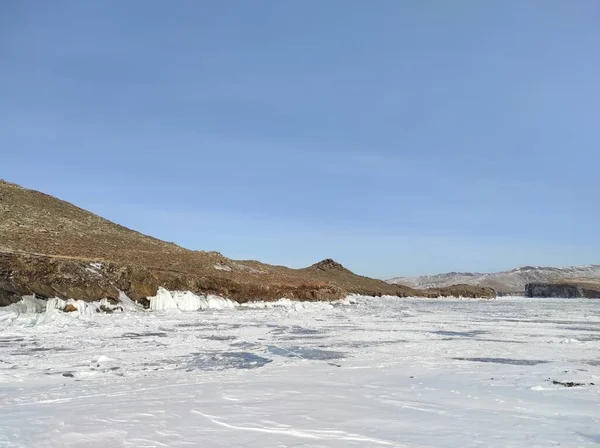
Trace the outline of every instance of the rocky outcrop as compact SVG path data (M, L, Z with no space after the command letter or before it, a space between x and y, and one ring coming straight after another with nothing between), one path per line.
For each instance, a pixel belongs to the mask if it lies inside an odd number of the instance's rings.
M585 281L579 282L574 281L570 282L542 283L528 283L526 286L526 297L536 297L540 298L544 297L557 298L600 298L600 284Z
M496 297L496 291L492 288L484 286L479 286L461 284L457 285L454 285L442 288L423 290L428 297L459 297L472 298L476 297L489 298Z
M20 299L24 295L34 294L40 298L71 298L91 301L103 298L118 300L119 290L124 290L132 299L140 299L154 294L158 288L159 281L153 274L143 267L119 266L112 263L96 263L92 261L88 261L32 254L10 253L0 253L0 304L6 305Z
M90 301L106 298L116 301L119 296L119 290L125 292L131 299L145 304L147 297L154 296L160 286L173 290L184 290L202 294L214 294L230 298L241 303L250 300L276 300L282 297L301 300L336 300L350 293L341 287L321 282L308 282L296 284L278 282L267 284L256 282L238 282L232 279L223 279L206 276L195 276L169 272L154 271L141 266L126 266L113 263L87 261L31 254L0 253L0 307L21 300L21 296L34 294L39 298L49 298L56 297L64 299L74 298Z
M402 288L380 288L367 285L360 286L360 280L346 288L332 281L320 281L318 277L310 281L296 282L279 280L270 282L250 281L237 281L232 278L223 278L155 270L141 266L83 260L33 254L0 252L0 307L20 300L22 296L35 294L38 298L80 299L87 301L94 301L104 298L117 302L120 290L124 292L132 299L147 306L147 297L155 296L159 286L171 290L184 290L203 295L212 294L230 298L241 303L253 300L276 300L283 297L304 301L336 300L353 293L377 296L385 295L435 297L453 296L472 297L496 297L492 289L465 285L422 291L407 290Z
M341 264L330 258L321 261L310 266L309 269L314 269L319 270L325 272L330 271L334 271L351 272Z

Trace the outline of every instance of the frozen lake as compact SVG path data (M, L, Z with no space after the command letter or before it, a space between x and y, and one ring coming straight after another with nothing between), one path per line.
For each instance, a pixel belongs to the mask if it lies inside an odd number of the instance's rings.
M600 301L506 298L491 301L363 298L350 305L317 303L195 312L130 312L89 316L63 313L19 314L0 310L0 447L29 447L303 447L583 447L600 446ZM582 383L570 388L568 382Z

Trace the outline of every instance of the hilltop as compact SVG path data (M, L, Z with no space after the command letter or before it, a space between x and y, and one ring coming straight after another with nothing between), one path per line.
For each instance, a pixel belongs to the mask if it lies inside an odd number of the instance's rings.
M373 295L422 296L458 295L476 297L492 297L495 293L487 288L464 286L418 291L408 286L390 284L383 281L357 275L333 260L328 259L303 269L296 269L265 264L258 261L244 261L232 260L217 252L194 251L143 234L112 222L74 205L49 195L0 180L0 304L7 304L20 299L21 295L34 293L42 297L57 297L93 300L104 297L116 299L120 289L136 300L142 301L156 293L159 286L174 290L187 290L204 294L218 294L241 302L255 299L272 300L284 297L302 300L328 300L341 298L350 293Z

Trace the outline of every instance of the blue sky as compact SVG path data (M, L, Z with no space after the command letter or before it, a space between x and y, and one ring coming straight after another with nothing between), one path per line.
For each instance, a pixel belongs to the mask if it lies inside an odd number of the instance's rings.
M231 257L301 267L330 256L359 273L380 277L455 271L495 271L528 264L555 265L600 263L598 176L600 163L600 4L596 0L470 1L197 1L15 1L0 1L0 177L52 194L135 229L194 249L217 250Z

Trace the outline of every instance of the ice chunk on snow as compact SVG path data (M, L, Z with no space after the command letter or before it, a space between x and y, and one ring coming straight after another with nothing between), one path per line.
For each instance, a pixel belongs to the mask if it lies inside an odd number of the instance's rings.
M214 295L208 295L201 304L200 309L218 309L218 310L235 308L239 306L238 303L229 299Z
M119 300L123 308L123 310L128 311L137 311L143 309L143 307L132 300L122 291L119 290Z
M35 295L27 295L22 297L22 300L9 306L18 313L38 313L44 310L46 305L46 301L36 298Z
M201 298L192 293L188 291L183 292L176 292L172 294L177 308L182 311L197 311L200 307L200 300Z
M62 299L58 298L52 298L47 301L46 306L46 312L52 312L64 309L66 305L66 301Z
M150 310L160 311L164 310L177 309L177 303L174 299L171 293L167 290L163 288L159 288L156 295L148 298L150 302Z
M21 301L2 307L0 314L0 321L5 322L9 322L15 319L22 314L30 314L43 312L46 306L46 300L38 299L33 295L22 296Z
M213 295L206 296L199 296L189 291L169 291L160 287L155 297L149 297L150 305L150 310L161 311L175 309L183 311L190 311L214 309L220 310L234 308L239 305L232 300Z

